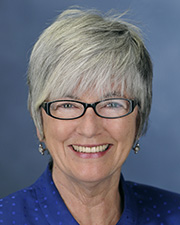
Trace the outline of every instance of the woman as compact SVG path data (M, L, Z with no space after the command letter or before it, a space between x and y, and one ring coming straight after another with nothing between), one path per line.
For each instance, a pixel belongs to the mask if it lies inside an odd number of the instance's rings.
M139 139L146 132L152 97L152 66L150 58L141 38L138 28L116 17L104 16L97 11L65 10L52 25L43 32L33 49L30 60L28 73L29 95L29 108L37 130L37 134L40 141L39 149L42 155L47 148L52 160L43 175L31 186L13 194L1 200L1 224L53 224L68 224L97 225L134 224L140 225L149 224L180 224L180 195L147 186L125 181L121 173L121 168L132 148L136 154L139 150Z

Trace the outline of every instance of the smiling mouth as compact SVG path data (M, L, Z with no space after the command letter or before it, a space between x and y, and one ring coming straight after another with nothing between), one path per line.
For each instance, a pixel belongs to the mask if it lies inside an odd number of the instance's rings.
M72 145L73 149L77 152L86 153L97 153L106 151L109 147L110 145L108 144L103 145L90 147L89 147L74 145Z

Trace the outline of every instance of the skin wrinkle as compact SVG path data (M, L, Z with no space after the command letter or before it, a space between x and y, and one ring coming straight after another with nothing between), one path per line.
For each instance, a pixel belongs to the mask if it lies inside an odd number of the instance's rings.
M88 195L87 192L87 188L84 188L80 190L70 183L70 184L65 186L65 190L63 193L63 189L61 185L56 183L56 179L54 177L55 184L59 187L59 191L65 202L65 203L70 211L77 221L82 216L79 216L79 211L86 216L86 220L89 222L86 224L94 224L92 223L94 222L90 223L91 217L95 218L97 222L98 217L95 217L95 212L99 211L98 216L102 216L103 221L107 221L107 213L110 211L109 208L111 204L113 212L112 215L113 219L116 213L121 211L119 207L119 201L120 203L119 197L121 196L117 196L113 197L112 192L113 191L109 185L109 179L107 182L109 189L111 190L109 195L111 201L109 201L109 199L106 201L105 197L108 198L108 196L104 190L104 194L102 191L99 191L99 197L96 190L96 193L92 193L92 190L96 189L98 185L91 184L91 190L88 189ZM70 192L67 187L71 187L74 193ZM118 184L119 180L117 178L117 183L116 185L112 185L113 187L118 186ZM101 212L103 205L106 208ZM115 191L115 193L118 193L118 187ZM114 207L114 203L116 203L116 210ZM117 222L120 216L118 213ZM77 203L78 204L81 203L79 207L77 207ZM68 196L68 198L66 198L66 193ZM84 190L86 190L86 195L84 191ZM65 199L69 199L66 202ZM71 197L72 193L73 195L71 199ZM111 219L108 221L112 221ZM105 224L104 222L101 224ZM113 223L111 224L115 224L117 223ZM89 183L88 186L90 186ZM119 176L119 171L118 174ZM84 223L79 223L82 224ZM99 224L101 223L96 223Z
M111 81L118 85L121 83L123 86L127 86L127 92L130 96L134 96L141 103L141 118L138 131L138 136L145 134L147 128L148 118L151 106L152 70L152 64L148 53L143 43L140 29L132 24L123 21L122 15L103 14L95 10L82 10L70 9L59 15L56 21L45 30L40 36L33 48L28 69L28 82L29 88L28 107L30 111L36 127L38 127L41 138L43 138L43 132L39 106L49 97L56 98L70 93L81 83L79 90L82 93L89 88L93 88L94 84L96 89L99 93L107 89L111 90Z
M75 120L67 121L57 120L47 115L43 109L42 110L43 125L45 137L44 141L53 159L53 168L52 175L56 186L69 210L78 222L83 225L106 224L111 225L110 221L116 220L111 224L115 224L119 220L122 209L120 209L121 200L118 189L121 167L130 152L135 137L136 129L136 120L138 112L137 106L133 112L133 113L123 118L112 120L98 117L91 108L88 108L84 116ZM75 144L85 145L83 146L104 144L105 143L111 144L112 146L108 152L103 157L92 159L84 159L77 157L75 153L68 146ZM90 96L89 91L82 96L80 100L84 102L94 102L98 100L96 94ZM108 206L112 205L110 209Z
M75 10L71 9L60 14L56 21L43 32L33 48L30 60L28 72L29 96L28 104L36 127L39 140L44 142L51 155L53 160L52 177L58 190L75 219L82 225L115 225L119 219L123 209L118 188L120 177L121 168L137 138L144 134L146 130L151 105L152 67L150 57L143 43L139 28L122 20L120 15L112 17L93 10ZM41 107L42 103L47 100L52 101L64 96L88 103L96 102L105 98L118 97L132 98L139 102L140 107L136 106L133 112L127 116L116 119L107 119L98 117L92 108L88 108L82 118L66 121L55 119L47 115ZM86 154L75 151L71 146L76 145L87 147L108 144L108 149L103 152Z
M81 190L77 189L73 182L72 181L70 185L68 185L68 189L61 181L57 184L56 183L56 179L55 182L56 186L60 187L59 191L62 196L67 196L69 197L64 199L63 199L68 207L70 205L68 208L74 217L75 219L77 214L78 216L77 204L81 203L81 214L86 214L86 218L88 222L87 224L94 224L92 223L91 222L91 217L96 217L96 213L99 214L100 210L103 206L107 207L105 209L104 215L106 216L105 220L107 221L107 215L111 208L111 204L112 206L115 201L117 205L117 208L114 212L114 207L113 210L112 218L108 220L112 222L109 224L108 222L108 225L112 224L116 224L122 212L121 211L119 201L120 203L120 197L118 189L119 183L117 179L114 184L108 181L110 180L107 180L107 186L108 184L110 188L101 190L101 187L98 192L98 182L96 185L92 183L92 187L90 189L85 186L84 187L82 182L82 188ZM109 195L111 202L106 203L106 199ZM114 189L115 196L112 196L112 189ZM76 220L80 223L78 224L84 224L80 221ZM100 224L102 223L96 221L97 223L95 224ZM83 212L83 208L85 208L85 212ZM71 209L75 209L72 213ZM68 190L70 186L71 190ZM103 221L102 224L106 224ZM76 202L73 204L74 200ZM113 222L115 221L117 217L117 221ZM77 182L74 179L75 183ZM66 199L68 199L68 201L65 200ZM79 187L79 182L78 185Z
M29 88L28 107L36 127L39 140L44 142L53 160L52 169L52 176L56 186L70 211L77 221L82 225L112 225L116 224L123 209L118 189L121 168L137 138L145 134L147 128L152 98L152 65L150 56L144 45L140 29L122 19L123 14L114 15L110 12L105 14L95 10L72 9L64 10L48 28L43 31L32 50L28 70L28 82ZM90 103L96 102L105 98L116 96L135 99L139 104L129 116L116 119L107 119L98 117L92 108L88 108L83 116L77 119L66 121L55 119L47 115L41 106L44 101L57 100L64 97ZM76 151L71 146L78 145L87 147L101 145L108 144L108 150L90 155Z

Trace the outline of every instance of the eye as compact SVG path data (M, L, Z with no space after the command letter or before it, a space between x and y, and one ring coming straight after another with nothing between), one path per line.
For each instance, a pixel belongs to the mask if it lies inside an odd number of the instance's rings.
M58 110L67 110L65 109L69 110L67 109L72 109L76 108L75 104L68 102L57 102L51 105L51 109L55 111Z
M67 108L73 108L75 106L73 104L69 103L64 103L66 104L62 104L59 106L58 104L58 107Z
M117 102L110 102L105 106L108 108L118 108L123 107L123 105Z
M103 110L117 110L115 111L119 110L117 111L127 110L129 106L129 102L127 100L123 99L114 99L110 100L107 100L100 102L98 109Z

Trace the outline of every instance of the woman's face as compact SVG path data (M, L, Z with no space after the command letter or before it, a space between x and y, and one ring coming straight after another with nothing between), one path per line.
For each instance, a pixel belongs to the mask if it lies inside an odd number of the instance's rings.
M131 149L135 138L136 130L137 106L130 115L116 119L107 119L99 117L95 114L92 108L88 108L84 116L74 120L61 120L55 119L47 115L42 108L42 112L44 135L44 141L53 159L53 176L57 176L58 174L62 174L69 178L74 179L77 181L88 181L86 182L100 181L112 175L117 172L119 173L122 165L126 159ZM99 100L96 96L86 97L90 95L83 95L83 97L78 100L88 103L92 103ZM92 150L96 153L83 153L79 152L80 148L84 150ZM108 149L102 152L106 147Z

